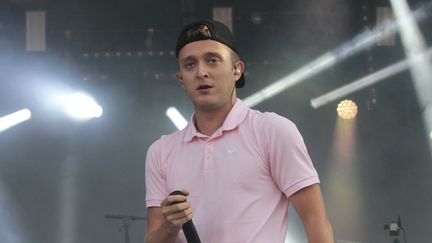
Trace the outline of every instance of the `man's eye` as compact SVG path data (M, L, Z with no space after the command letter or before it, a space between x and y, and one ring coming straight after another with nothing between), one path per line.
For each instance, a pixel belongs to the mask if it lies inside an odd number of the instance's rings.
M194 63L192 62L188 62L187 64L186 62L184 66L187 68L193 67Z
M211 63L218 63L219 61L219 59L215 58L210 58L209 61Z

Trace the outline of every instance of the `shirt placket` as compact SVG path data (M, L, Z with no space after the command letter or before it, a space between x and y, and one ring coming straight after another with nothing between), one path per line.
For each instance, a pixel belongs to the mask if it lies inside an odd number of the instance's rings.
M208 139L205 144L204 153L204 173L210 173L212 165L213 153L213 145L214 143L212 139Z

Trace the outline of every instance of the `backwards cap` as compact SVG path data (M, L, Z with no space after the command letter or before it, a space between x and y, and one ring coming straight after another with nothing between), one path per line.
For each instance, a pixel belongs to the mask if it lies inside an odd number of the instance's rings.
M186 45L192 42L203 40L213 40L221 43L227 46L231 49L238 54L238 53L235 47L235 41L234 37L232 33L227 26L220 22L211 20L204 20L202 21L196 22L186 25L182 30L177 41L176 50L176 56L177 58L181 49ZM242 75L236 83L236 87L239 88L243 87L245 84L245 78L243 72Z

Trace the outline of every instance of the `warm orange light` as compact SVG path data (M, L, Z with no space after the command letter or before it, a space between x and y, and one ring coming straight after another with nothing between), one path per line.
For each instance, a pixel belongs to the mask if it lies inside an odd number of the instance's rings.
M355 102L351 100L344 100L340 102L337 107L337 112L340 118L341 117L343 119L350 119L355 118L356 115L358 111L358 108Z

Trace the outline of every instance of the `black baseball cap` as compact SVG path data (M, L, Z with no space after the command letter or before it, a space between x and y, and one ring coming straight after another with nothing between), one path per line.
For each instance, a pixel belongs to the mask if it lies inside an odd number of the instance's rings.
M177 41L176 50L176 56L177 58L181 49L186 45L192 42L203 40L212 40L217 41L227 46L231 49L236 53L239 54L235 47L235 40L233 34L228 27L224 24L220 22L212 20L203 20L201 21L192 23L185 26L182 30ZM242 75L236 83L236 87L239 88L243 87L245 84L245 78L243 72Z

